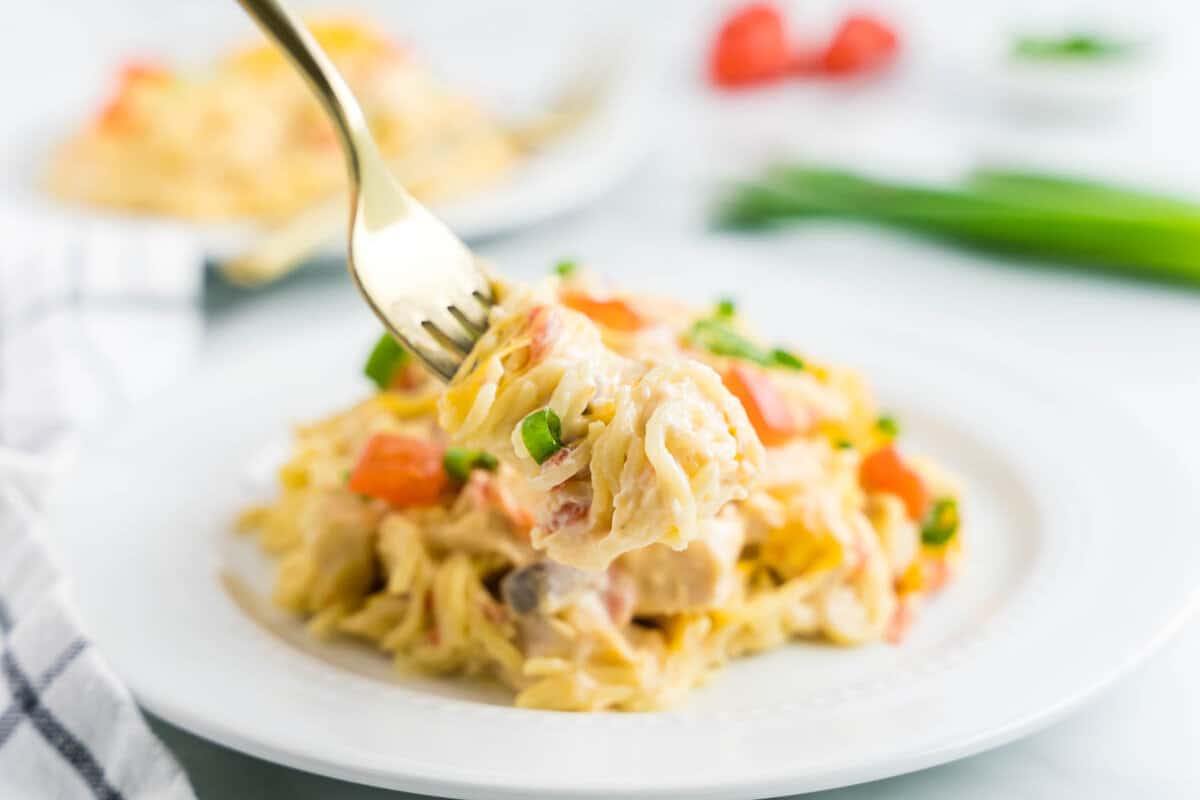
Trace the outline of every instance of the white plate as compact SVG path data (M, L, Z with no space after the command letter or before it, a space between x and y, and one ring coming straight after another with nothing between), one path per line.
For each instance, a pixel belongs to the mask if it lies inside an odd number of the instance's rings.
M1124 414L1096 397L1063 395L970 348L862 329L826 329L837 355L866 369L888 409L900 415L912 448L934 455L961 475L967 487L968 555L961 579L933 603L904 645L844 649L802 642L732 664L676 710L661 713L580 715L510 709L495 692L445 679L391 674L383 658L344 644L308 650L293 621L272 633L241 611L218 578L230 565L260 593L266 590L245 547L230 533L231 518L254 490L250 474L263 467L263 447L284 437L286 425L331 409L366 390L357 375L361 355L377 329L350 293L292 291L234 316L216 331L205 357L184 382L120 429L95 442L56 504L53 525L91 632L146 708L176 724L223 744L291 766L365 783L453 797L492 798L773 796L855 783L934 765L1012 740L1062 715L1146 657L1185 615L1200 584L1200 538L1194 535L1195 512L1174 460Z

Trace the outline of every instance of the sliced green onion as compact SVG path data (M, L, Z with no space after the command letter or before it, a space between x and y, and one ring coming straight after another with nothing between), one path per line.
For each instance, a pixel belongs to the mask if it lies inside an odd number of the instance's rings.
M484 451L461 448L448 448L444 456L443 465L448 475L455 480L464 482L469 479L471 471L475 469L482 469L488 471L494 471L498 465L497 459L491 454Z
M391 384L397 372L409 362L411 356L406 349L397 342L390 334L385 332L378 341L372 350L364 367L364 374L381 389L387 389Z
M716 304L715 315L719 318L731 318L736 316L736 303L733 298L725 297L718 300Z
M790 352L780 349L766 349L741 335L728 324L728 319L719 317L696 320L687 337L692 344L707 350L715 355L739 358L767 367L780 367L798 370L804 370L804 362Z
M577 270L578 266L576 261L572 259L563 259L556 263L554 267L554 271L559 277L566 278L573 274Z
M1045 37L1025 36L1019 37L1013 42L1012 52L1014 56L1030 59L1069 59L1098 60L1129 56L1138 48L1129 41L1111 39L1099 36L1086 34L1073 34L1061 37Z
M839 440L835 443L835 447L840 450L851 449L855 446L850 440L841 439L843 440Z
M884 415L877 418L875 425L876 430L887 438L892 439L896 438L900 432L900 427L898 421L893 417L889 415Z
M722 319L709 318L697 320L693 325L688 337L692 343L703 348L716 355L740 358L766 366L770 361L770 353L736 332Z
M923 544L931 546L941 546L949 542L957 533L959 526L959 516L957 502L954 498L941 498L936 501L923 523L921 531L921 537Z
M521 426L521 437L527 451L537 464L541 465L564 446L561 440L561 420L551 408L544 408L531 414L524 419Z
M770 351L770 355L771 365L778 366L795 370L805 370L805 365L802 359L788 351L776 348Z

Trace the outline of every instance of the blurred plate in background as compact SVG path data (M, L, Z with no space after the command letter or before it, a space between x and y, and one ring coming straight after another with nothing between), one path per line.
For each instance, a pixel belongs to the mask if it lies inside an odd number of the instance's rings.
M627 177L648 152L652 139L647 123L645 87L636 87L633 81L615 74L611 92L604 94L593 112L575 129L522 158L510 172L495 182L447 202L431 204L431 209L461 237L471 242L517 230L581 208L597 199ZM263 231L253 224L204 224L175 221L162 218L64 206L46 196L37 182L37 176L31 169L23 178L16 202L87 220L125 226L169 226L183 228L196 236L209 257L218 262L243 253ZM339 234L314 253L314 257L344 258L345 242ZM28 160L29 167L40 167L44 162L44 151ZM47 136L40 141L58 141L57 137Z
M534 147L497 181L430 207L464 239L478 240L517 230L585 206L628 177L653 144L654 101L661 61L627 25L616 19L590 20L599 27L559 24L553 42L523 41L521 13L431 14L424 20L379 7L373 14L402 41L410 42L423 61L452 87L477 96L499 121L517 123L552 108L560 92L586 82L596 84L595 102L576 124ZM72 111L66 116L60 108L32 115L8 159L10 167L0 190L20 204L87 220L125 226L173 226L192 232L214 262L242 254L266 230L253 223L195 223L167 218L64 205L45 194L40 178L53 148L86 121L111 87L96 85L95 74L116 71L104 63L90 64L73 93L78 100L61 104ZM206 65L234 43L245 41L250 32L215 23L211 32L190 38L182 62ZM346 246L340 230L312 255L341 260ZM164 30L157 51L173 52L168 43L183 35ZM144 45L103 60L125 59L147 52ZM538 35L545 37L547 20L542 20ZM231 22L249 23L240 15Z

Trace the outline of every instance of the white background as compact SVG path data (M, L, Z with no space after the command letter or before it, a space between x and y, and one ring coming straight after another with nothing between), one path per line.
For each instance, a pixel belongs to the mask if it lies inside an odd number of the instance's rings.
M686 287L687 265L670 254L698 244L731 253L730 287L751 306L755 292L794 292L798 318L806 305L849 304L890 324L933 330L983 332L1009 349L1014 363L1051 372L1063 384L1110 397L1145 419L1175 450L1200 487L1200 292L1025 266L956 252L894 234L830 224L756 238L710 232L704 214L720 182L783 154L937 179L982 161L1052 167L1157 186L1200 197L1200 47L1195 46L1200 10L1194 2L914 2L877 4L905 27L907 54L897 70L879 82L833 86L802 83L733 97L711 91L702 81L703 50L720 8L711 3L459 2L353 3L384 10L390 26L409 34L436 66L495 98L501 108L517 108L554 81L555 67L580 46L581 31L635 28L638 53L648 57L647 80L659 93L649 128L657 146L634 177L589 210L480 247L515 272L537 273L563 254L596 257L619 251L661 281L667 275ZM1200 623L1193 622L1153 660L1109 693L1050 730L987 754L910 776L821 795L833 798L1179 798L1200 796ZM231 0L60 0L10 5L0 21L0 84L8 108L0 124L1 177L9 189L26 179L55 127L87 112L107 88L112 69L129 52L194 61L251 29ZM1046 99L1042 84L1010 91L988 57L1014 28L1090 24L1145 39L1153 56L1144 68L1106 86L1078 85L1048 99L1075 103L1070 114L1029 107ZM158 728L183 761L202 797L373 798L383 793L321 779L242 757L163 725ZM837 2L790 3L797 29L817 39L836 16ZM738 286L737 258L780 264L777 286ZM1137 549L1155 546L1155 530L1132 530L1112 547L1128 548L1135 571ZM226 295L213 300L209 325L220 326ZM1095 448L1079 458L1104 458L1104 430L1097 430Z

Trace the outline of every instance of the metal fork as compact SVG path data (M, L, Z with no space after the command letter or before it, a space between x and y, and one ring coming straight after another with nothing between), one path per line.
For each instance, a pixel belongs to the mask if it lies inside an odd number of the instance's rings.
M398 184L379 152L361 108L341 75L299 20L276 0L237 0L278 45L307 80L333 122L346 157L351 191L348 261L349 272L367 302L388 330L438 375L448 382L487 326L487 311L495 302L490 283L466 245Z

